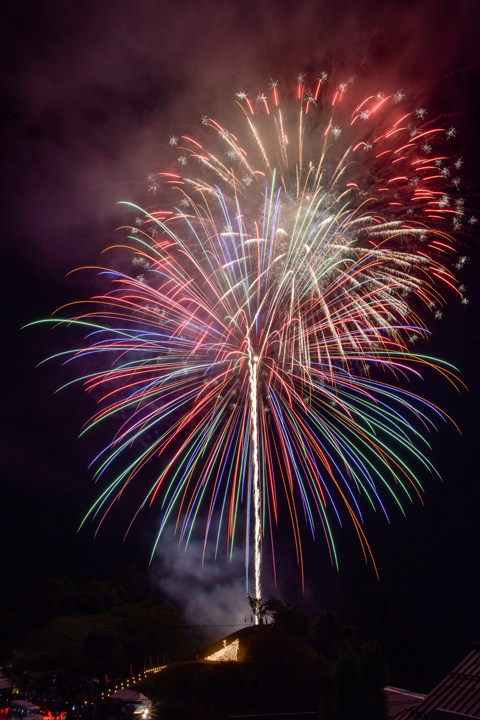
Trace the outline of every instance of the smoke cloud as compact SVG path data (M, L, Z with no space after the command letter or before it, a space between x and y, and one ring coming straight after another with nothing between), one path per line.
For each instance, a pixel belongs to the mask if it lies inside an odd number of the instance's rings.
M173 527L166 527L158 547L150 576L152 584L165 595L182 608L187 624L197 628L196 637L202 640L214 640L229 634L253 619L246 592L254 595L253 558L253 548L251 548L248 588L246 583L245 548L240 544L236 546L231 557L226 555L224 535L222 535L218 552L215 559L215 539L209 538L203 559L204 544L200 534L204 525L199 518L197 536L193 535L186 548L173 537ZM271 547L265 535L263 544L262 593L263 599L277 597L284 602L299 606L312 618L337 602L339 589L337 572L331 566L323 536L314 541L305 534L303 548L305 555L305 582L303 588L301 570L298 566L287 517L283 517L282 531L276 533L275 565L279 574L275 575ZM237 529L238 537L243 538L245 530L240 525Z
M116 202L123 200L136 201L146 185L146 174L162 168L162 147L170 133L198 122L203 113L229 112L234 102L234 91L250 85L257 93L273 77L290 78L300 71L315 72L325 69L341 76L375 77L376 90L432 83L435 93L457 87L478 61L477 24L473 19L476 0L438 0L433 13L431 0L376 2L261 0L257 2L206 0L170 2L119 0L113 12L111 3L93 0L70 4L54 0L41 4L29 2L2 4L0 26L4 28L3 48L10 67L0 79L6 110L4 117L9 150L4 166L4 185L10 210L6 221L10 231L19 235L18 251L30 256L55 278L79 265L94 263L123 218ZM473 96L462 87L460 96Z
M250 623L251 613L247 597L244 563L244 550L236 548L231 559L226 557L223 547L215 560L215 549L213 541L207 545L207 551L203 562L203 542L196 540L191 541L186 549L183 543L180 549L177 542L171 539L171 534L167 532L157 551L156 561L151 577L152 583L168 597L181 606L187 623L198 628L198 635L206 639L212 639L229 634L239 627Z

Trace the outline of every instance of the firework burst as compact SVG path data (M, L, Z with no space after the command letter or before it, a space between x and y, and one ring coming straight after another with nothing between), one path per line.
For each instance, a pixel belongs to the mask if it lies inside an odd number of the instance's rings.
M329 90L325 72L309 86L301 73L281 104L279 82L272 80L266 93L237 92L241 131L234 134L210 117L203 117L197 137L170 135L169 144L177 166L149 177L149 188L156 193L171 189L175 199L146 213L134 207L137 217L128 234L133 270L131 276L112 269L99 269L112 281L109 291L86 302L85 309L59 321L87 328L87 343L69 356L79 360L94 353L101 369L77 380L99 395L99 409L86 428L117 421L116 433L96 459L96 477L113 477L88 514L100 523L128 484L148 465L157 464L156 476L139 510L158 497L163 511L157 540L173 517L180 540L188 541L198 514L206 518L205 543L212 532L232 551L240 513L245 511L247 579L252 536L255 562L255 597L260 598L261 543L279 521L280 507L288 506L298 562L303 571L301 524L315 535L319 526L336 566L334 527L345 515L353 522L366 559L373 559L363 528L362 507L365 503L387 514L384 497L400 507L421 492L420 474L434 469L425 453L428 434L443 411L404 387L406 381L431 366L457 385L451 366L412 351L416 340L427 338L431 322L441 317L445 290L466 301L451 269L466 262L457 252L450 231L460 229L466 216L457 174L462 158L447 159L445 148L455 132L429 121L426 109L404 110L404 93L374 94L352 105L351 80ZM287 502L278 504L283 491Z

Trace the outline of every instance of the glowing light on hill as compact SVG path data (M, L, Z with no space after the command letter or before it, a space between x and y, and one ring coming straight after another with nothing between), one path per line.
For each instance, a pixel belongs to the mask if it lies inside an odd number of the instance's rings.
M239 640L237 639L227 646L226 640L223 641L224 645L220 650L205 658L207 660L216 662L220 662L237 661L237 658L239 646Z

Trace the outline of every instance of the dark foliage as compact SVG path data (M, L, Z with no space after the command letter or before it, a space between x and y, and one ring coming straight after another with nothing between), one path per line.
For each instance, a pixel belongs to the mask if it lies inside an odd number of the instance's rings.
M355 653L351 647L339 653L332 675L333 697L321 700L320 711L322 720L378 720L387 720L387 703L384 688L388 679L388 674L381 650L377 643L365 643L359 652Z
M282 601L276 597L272 597L267 600L263 600L254 598L249 595L248 600L253 613L262 622L266 622L268 617L273 624L302 639L308 639L310 628L310 622L308 616L298 607Z
M57 691L70 695L81 692L84 697L92 697L106 676L124 677L160 660L163 653L175 654L183 651L185 639L182 616L179 610L151 592L145 577L135 567L119 576L105 581L74 582L66 578L31 579L22 587L14 587L4 601L0 613L0 634L2 638L0 662L11 664L10 671L17 686L24 690L33 683L30 675L34 673L36 689L45 691L54 686Z

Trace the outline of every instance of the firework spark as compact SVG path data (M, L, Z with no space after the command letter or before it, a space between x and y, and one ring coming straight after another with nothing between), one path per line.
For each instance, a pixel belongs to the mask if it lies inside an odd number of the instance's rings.
M398 507L422 491L419 473L434 470L424 451L434 418L445 418L440 409L401 385L430 366L457 385L451 366L412 351L416 340L428 338L430 321L441 318L445 291L456 293L467 303L451 269L462 265L450 233L464 222L464 201L458 197L459 178L450 179L450 168L457 170L463 161L445 157L441 145L455 136L455 129L436 125L424 108L406 111L403 92L377 93L350 105L352 79L329 92L326 72L319 74L311 86L301 72L282 105L279 82L271 80L268 93L259 92L255 103L243 89L235 94L245 123L239 137L208 116L202 118L198 138L169 136L177 167L149 176L150 189L171 188L178 197L167 210L135 211L138 219L130 231L129 246L136 275L100 268L112 284L109 291L86 302L85 309L59 321L88 328L87 342L69 357L80 360L94 353L102 369L78 379L99 398L99 409L85 430L105 421L118 423L113 439L96 458L96 477L113 477L88 514L100 523L130 482L156 460L160 467L140 508L161 497L162 518L156 542L173 516L180 540L188 541L201 507L206 507L205 545L215 521L217 550L225 529L227 552L232 553L242 505L246 507L246 564L248 581L252 515L256 597L261 598L262 539L280 520L279 492L284 489L299 565L302 569L301 518L314 536L320 523L333 563L337 564L333 526L346 513L353 522L366 560L373 559L363 528L362 504L388 511L382 496Z

